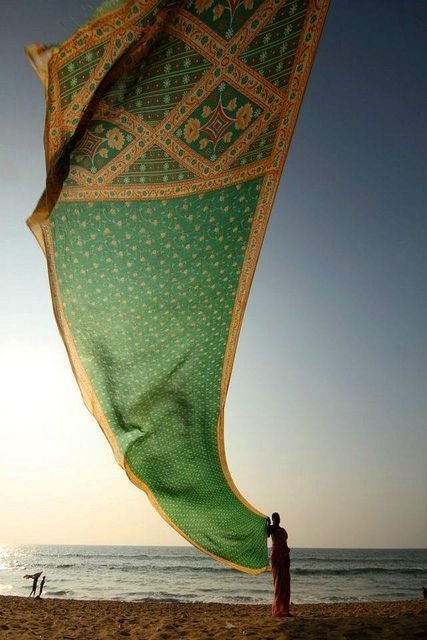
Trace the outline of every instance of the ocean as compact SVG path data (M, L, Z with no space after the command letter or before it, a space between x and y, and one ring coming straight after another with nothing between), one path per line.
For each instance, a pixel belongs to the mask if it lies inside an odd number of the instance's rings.
M252 577L224 566L191 547L100 546L41 545L33 546L0 546L0 594L26 596L31 592L32 580L24 580L24 575L44 570L46 581L43 598L103 599L133 601L161 600L183 602L213 602L259 604L269 604L273 596L271 572ZM353 549L307 549L297 548L291 550L292 603L413 599L421 598L421 587L427 585L427 550Z

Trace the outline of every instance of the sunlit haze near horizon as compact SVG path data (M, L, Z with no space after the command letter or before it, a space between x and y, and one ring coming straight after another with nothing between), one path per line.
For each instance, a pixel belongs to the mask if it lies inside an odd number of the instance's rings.
M225 434L228 462L237 487L250 502L267 513L278 510L289 533L290 547L427 547L427 343L426 88L425 39L427 15L425 2L334 0L331 5L272 214L247 307L227 401ZM45 178L42 138L44 121L44 93L22 50L30 42L60 42L85 20L96 5L78 0L15 0L3 20L1 125L2 247L0 254L1 307L0 326L0 544L186 544L159 516L142 491L133 486L115 460L105 436L83 403L53 317L45 260L40 249L25 223L42 191Z

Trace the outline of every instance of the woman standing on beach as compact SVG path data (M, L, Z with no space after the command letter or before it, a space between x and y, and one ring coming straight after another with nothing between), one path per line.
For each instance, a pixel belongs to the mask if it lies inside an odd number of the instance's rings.
M277 513L272 513L272 523L268 516L266 526L267 536L272 538L272 546L271 563L273 576L274 590L274 594L272 606L272 615L276 617L288 617L292 615L289 611L290 597L290 550L287 543L288 535L285 529L280 526L280 515Z

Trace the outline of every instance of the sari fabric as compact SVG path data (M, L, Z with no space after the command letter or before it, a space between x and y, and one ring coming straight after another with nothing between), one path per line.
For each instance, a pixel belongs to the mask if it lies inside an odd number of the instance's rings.
M287 544L288 533L282 527L278 527L272 535L272 545L271 564L273 577L274 593L272 607L272 615L276 617L285 616L289 614L290 595L290 551Z
M327 9L327 1L317 0L133 0L103 2L89 21L59 47L32 46L26 51L45 86L47 105L45 136L47 179L45 191L29 223L47 257L55 316L86 405L103 428L117 460L133 483L144 490L160 514L191 543L230 566L255 574L266 569L268 563L264 514L250 505L235 487L226 463L223 438L224 406L242 318L267 222Z

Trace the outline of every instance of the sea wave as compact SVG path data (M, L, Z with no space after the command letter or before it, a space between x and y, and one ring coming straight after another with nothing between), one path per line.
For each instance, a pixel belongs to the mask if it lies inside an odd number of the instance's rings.
M172 574L184 572L199 573L197 572L206 573L228 573L233 570L223 565L213 566L201 566L187 564L175 565L173 564L161 566L163 565L152 566L148 564L147 565L137 566L134 564L129 564L125 565L120 564L116 565L102 565L110 570L129 572L140 569L146 573L156 572L157 573Z
M42 568L48 580L42 597L51 598L104 599L142 601L261 603L270 603L273 589L271 575L247 576L215 562L189 547L157 547L47 546L12 547L0 560L7 568L0 572L2 583L0 591L5 594L28 595L31 586L22 576ZM420 585L427 584L427 550L355 550L293 549L291 562L293 602L326 601L353 601L369 599L416 598L421 596Z
M163 554L159 554L139 553L134 555L130 554L102 553L81 553L77 552L65 553L45 553L39 552L34 555L42 558L55 559L56 557L71 558L80 558L88 560L94 559L97 560L101 558L104 559L108 558L117 559L121 558L130 560L141 559L161 559L166 556ZM173 557L172 555L167 557Z
M411 575L423 574L427 573L427 568L414 568L404 567L400 568L396 567L394 568L369 566L367 567L363 567L340 569L313 568L309 569L295 567L291 572L295 575L307 575L325 576L340 575L344 576L374 574Z
M157 563L159 564L152 563L150 557L150 562L141 563L135 562L119 563L121 562L112 563L99 562L93 563L89 563L88 561L71 563L57 564L44 563L45 569L79 569L84 568L90 570L105 570L129 573L140 570L145 573L162 573L169 574L186 572L217 573L224 573L232 571L230 568L222 565L214 566L209 565L207 566L202 563L191 563L191 558L189 564L181 564L167 563L167 559L163 558L165 564Z

